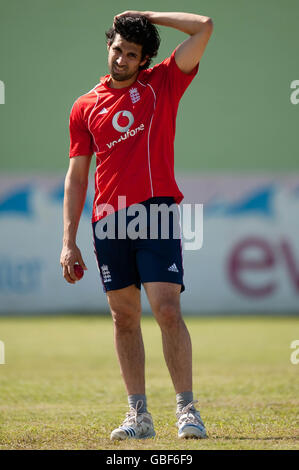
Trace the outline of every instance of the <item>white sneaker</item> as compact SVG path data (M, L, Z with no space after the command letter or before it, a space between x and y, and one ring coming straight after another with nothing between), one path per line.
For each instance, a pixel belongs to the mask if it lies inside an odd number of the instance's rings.
M126 413L126 417L121 426L112 431L110 438L112 440L122 440L134 438L137 439L144 439L154 437L155 433L152 418L150 413L146 412L142 413L138 413L138 411L142 406L143 402L139 400L136 405L136 408L130 408L129 412Z
M193 401L183 408L181 412L177 413L178 420L176 424L178 428L178 438L207 438L206 430L200 415L199 411L195 410L191 410L194 403L197 403L197 401Z

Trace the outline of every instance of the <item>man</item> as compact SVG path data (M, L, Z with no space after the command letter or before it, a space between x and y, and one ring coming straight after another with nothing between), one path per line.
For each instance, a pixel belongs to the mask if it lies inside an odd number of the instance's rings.
M130 220L127 209L140 203L148 216L154 204L179 204L183 197L175 182L173 154L176 116L180 99L196 74L198 65L213 30L212 20L208 17L185 13L167 13L127 11L115 17L113 27L106 33L107 39L109 75L102 77L100 83L74 103L70 117L70 163L65 182L64 217L64 233L61 263L65 280L73 285L78 280L74 272L74 265L78 263L87 270L76 242L76 234L86 195L91 157L96 152L95 195L92 218L95 250L99 269L114 323L115 346L128 397L130 408L122 425L111 433L111 439L148 438L155 435L152 418L147 409L144 373L144 350L140 322L141 311L140 288L142 282L155 317L161 329L164 355L176 393L178 438L205 438L206 431L199 413L194 406L192 387L192 351L190 337L180 311L180 293L184 290L181 241L170 236L168 240L162 239L160 227L158 238L133 240L128 237L100 237L99 224L109 220L111 215L125 213L126 228ZM169 26L190 35L167 59L152 68L148 68L159 47L159 35L154 25ZM175 225L174 220L169 217L172 233Z

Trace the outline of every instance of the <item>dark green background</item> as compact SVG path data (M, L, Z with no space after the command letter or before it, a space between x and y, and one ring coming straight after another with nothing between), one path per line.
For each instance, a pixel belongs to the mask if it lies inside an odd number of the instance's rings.
M6 86L6 103L0 106L0 158L2 171L35 172L66 170L68 163L68 115L73 102L78 96L90 90L107 71L107 55L104 32L111 24L114 15L128 9L196 12L212 17L214 21L214 32L201 63L199 74L183 98L178 116L176 144L176 168L188 170L291 170L299 168L298 142L299 106L290 103L290 83L299 77L299 25L299 0L246 0L160 1L124 1L103 2L95 0L0 0L0 78ZM160 26L162 43L157 61L161 61L186 37L183 33Z

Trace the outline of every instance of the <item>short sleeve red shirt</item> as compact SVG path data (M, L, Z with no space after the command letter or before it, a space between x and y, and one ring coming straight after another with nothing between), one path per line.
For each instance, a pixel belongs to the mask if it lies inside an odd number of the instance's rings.
M183 73L176 64L175 51L167 59L151 68L140 72L135 83L128 87L117 89L108 87L110 75L102 77L100 83L89 92L76 100L70 113L70 157L96 155L95 190L92 219L94 223L112 210L118 210L157 196L173 196L177 204L181 202L183 196L176 183L174 173L174 142L177 111L180 99L198 71L198 64L190 74Z

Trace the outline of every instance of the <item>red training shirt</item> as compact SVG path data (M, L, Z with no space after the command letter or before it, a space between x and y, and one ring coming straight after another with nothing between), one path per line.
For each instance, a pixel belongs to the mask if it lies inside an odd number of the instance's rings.
M176 183L174 173L174 143L177 111L180 99L198 71L198 64L190 74L183 73L175 63L175 51L168 58L151 68L140 72L135 83L128 87L117 89L108 87L110 75L103 77L98 85L75 101L70 114L70 157L81 156L90 156L96 152L95 193L93 208L92 221L95 222L114 210L118 210L157 196L173 196L178 205L184 197ZM124 196L120 200L117 196Z

